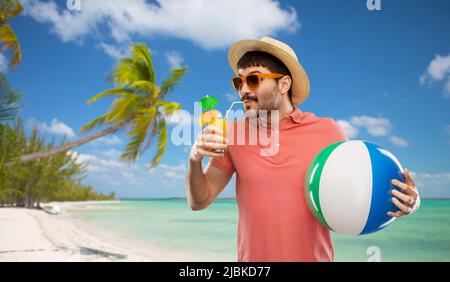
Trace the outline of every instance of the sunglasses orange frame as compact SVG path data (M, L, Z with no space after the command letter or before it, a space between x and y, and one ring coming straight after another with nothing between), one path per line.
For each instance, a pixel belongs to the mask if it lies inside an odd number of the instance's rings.
M241 76L233 77L231 81L234 89L239 92L245 82L246 82L250 89L254 90L258 87L260 82L265 78L271 78L276 79L285 76L285 74L273 73L255 73L244 76Z

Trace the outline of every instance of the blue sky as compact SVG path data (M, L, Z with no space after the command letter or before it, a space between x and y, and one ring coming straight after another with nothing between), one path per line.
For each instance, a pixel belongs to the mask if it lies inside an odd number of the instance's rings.
M178 2L163 0L157 2L140 0L124 1L81 1L81 11L68 11L66 1L41 1L23 0L25 13L12 21L12 26L20 39L24 61L15 71L8 70L7 76L13 88L25 94L21 115L28 124L37 123L45 135L60 138L65 133L70 135L72 140L85 136L78 133L82 125L107 111L111 101L107 99L88 106L85 102L92 96L112 86L106 78L120 55L126 54L130 42L145 42L151 48L158 82L168 75L172 66L188 66L189 70L178 87L166 99L182 103L184 109L192 111L195 101L207 94L217 97L220 101L218 109L224 112L232 100L237 98L231 87L230 80L232 73L227 61L227 49L234 41L268 35L285 42L293 48L307 72L311 83L311 97L299 107L302 111L312 112L321 117L332 117L340 124L351 138L368 140L384 146L396 155L405 167L412 171L422 195L430 197L450 196L450 36L450 2L445 0L421 1L381 1L381 11L368 11L365 0L331 1L272 1L266 0L244 1L203 1L191 0ZM81 160L89 163L86 183L93 184L98 191L105 192L115 191L120 197L165 197L184 196L184 176L190 147L168 144L162 163L156 170L149 172L145 169L154 152L153 147L133 166L118 162L118 154L126 144L126 137L121 133L75 149ZM226 197L234 196L234 179L220 196ZM8 55L0 53L0 68L4 69ZM174 118L168 132L178 123Z

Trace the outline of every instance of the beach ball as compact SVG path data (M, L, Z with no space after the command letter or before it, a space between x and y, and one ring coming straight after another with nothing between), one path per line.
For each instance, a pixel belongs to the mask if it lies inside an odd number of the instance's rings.
M305 195L309 208L316 218L327 228L335 232L350 235L358 235L367 234L379 231L393 222L395 218L387 215L388 211L395 212L399 210L391 201L392 197L391 190L399 188L390 183L393 178L404 183L403 169L399 161L391 152L376 144L359 140L350 140L335 143L326 147L317 154L309 166L305 180Z

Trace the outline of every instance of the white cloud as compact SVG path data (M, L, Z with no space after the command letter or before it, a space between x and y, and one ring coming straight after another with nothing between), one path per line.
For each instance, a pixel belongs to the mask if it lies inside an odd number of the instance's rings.
M41 130L48 133L58 135L67 135L67 137L72 138L70 137L75 137L76 135L74 131L71 127L55 118L52 120L50 124L45 124L47 123L37 121L37 120L32 118L28 120L28 125L31 127L36 126Z
M106 136L96 139L89 143L90 144L96 146L102 145L111 146L122 144L122 140L118 137L115 135L106 135Z
M179 180L180 180L184 179L186 170L186 166L184 164L180 164L175 166L171 166L163 164L160 164L157 168L153 169L158 171L170 181Z
M0 72L5 73L7 72L9 68L8 64L8 60L4 55L3 53L0 53Z
M180 68L183 61L183 59L180 54L179 52L175 51L165 52L165 56L168 63L171 68Z
M349 122L344 120L337 120L338 125L339 125L344 132L346 136L350 139L356 137L358 134L358 129Z
M443 57L439 55L436 55L435 59L431 62L427 70L427 72L428 76L435 80L440 80L445 79L446 75L450 73L450 55Z
M117 60L122 58L128 55L129 53L129 45L121 46L111 44L107 44L103 42L101 42L96 45L96 47L102 50L109 56L112 58Z
M76 154L74 151L73 156L76 157L77 157L77 162L80 163L88 163L88 162L96 159L97 158L93 155L89 154Z
M80 154L77 152L69 150L68 152L67 150L67 154L72 156L73 158L77 158L77 163L89 162L88 161L96 158L94 157L96 156L89 154Z
M444 128L444 132L448 135L450 136L450 124L448 125Z
M75 151L69 151L68 153L77 158L77 163L82 163L86 164L87 176L86 182L95 183L94 187L102 187L106 190L112 190L103 186L114 187L115 191L122 195L130 195L137 194L141 196L156 196L152 193L160 194L175 195L180 196L184 194L184 178L186 171L186 165L182 163L175 165L159 164L159 166L150 170L148 166L140 163L139 161L134 163L125 163L116 158L120 152L108 150L106 151L91 153L79 153Z
M25 14L42 23L49 23L52 31L65 42L69 41L80 42L88 36L102 37L100 30L107 30L108 36L118 42L130 41L132 34L152 39L156 35L189 40L205 49L223 48L238 40L245 38L256 38L266 35L272 35L280 31L294 32L300 28L296 11L291 7L282 7L278 1L268 0L217 0L213 1L203 0L187 0L183 1L165 0L158 0L156 4L141 0L133 0L83 1L81 12L73 13L66 9L65 5L57 5L54 1L22 0Z
M354 126L362 127L366 128L369 134L375 136L387 136L390 131L392 127L391 123L388 119L381 117L374 117L362 115L363 116L355 116L351 118L351 124L356 125Z
M88 171L94 173L103 172L107 171L106 167L103 165L99 165L97 164L101 162L100 158L99 160L96 155L92 154L82 154L75 151L68 151L68 154L72 156L74 158L76 158L76 162L80 164L85 164Z
M421 86L425 84L426 84L427 80L427 76L428 75L424 74L419 77L419 81Z
M389 139L390 142L396 146L401 147L407 147L409 144L410 143L406 140L398 136L390 136Z
M447 142L450 146L450 124L446 126L446 128L445 126L443 130L445 135L446 135L447 141Z
M449 77L446 84L445 88L444 97L450 98L450 75Z
M227 100L228 101L230 102L239 101L240 98L238 93L226 93L225 96Z
M137 182L137 177L132 172L122 171L120 173L123 178L127 183L131 183L133 184Z
M354 116L349 119L351 120L337 120L337 122L344 132L349 139L353 139L358 136L361 128L365 128L370 135L377 137L387 137L389 142L399 147L407 147L410 143L405 139L398 136L390 135L392 125L388 118L380 117L375 117L363 115L359 116Z
M165 114L163 110L163 116L164 114L167 123L173 125L180 125L184 126L185 125L189 125L193 123L193 116L187 111L182 109L175 112L170 116Z
M87 154L79 153L71 150L70 154L77 158L77 163L83 163L87 165L87 170L94 173L109 172L114 171L120 175L120 171L123 171L127 169L127 165L123 162L113 159L105 159L100 156L96 154Z
M421 85L422 85L436 81L441 81L445 79L447 80L446 83L443 94L443 97L450 98L450 55L445 56L436 55L432 62L429 65L425 74L421 75L419 79Z
M116 159L120 157L121 153L119 150L114 149L111 149L107 150L103 151L102 150L101 155L110 159Z
M411 172L411 175L417 187L421 197L450 197L450 172L435 173Z

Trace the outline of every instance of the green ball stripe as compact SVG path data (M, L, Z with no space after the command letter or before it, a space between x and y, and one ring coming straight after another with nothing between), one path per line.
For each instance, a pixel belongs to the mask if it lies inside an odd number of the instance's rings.
M329 229L332 230L326 221L323 215L320 203L319 194L320 180L323 169L325 164L327 160L331 154L338 146L347 141L341 141L332 144L323 149L313 160L310 165L307 172L305 180L305 197L307 201L309 208L320 222Z

